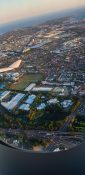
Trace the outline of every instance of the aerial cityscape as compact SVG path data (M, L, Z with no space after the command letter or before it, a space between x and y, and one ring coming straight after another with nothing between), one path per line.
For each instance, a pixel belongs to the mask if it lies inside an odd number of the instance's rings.
M66 16L64 17L56 18L31 27L26 27L17 29L0 35L0 140L10 145L19 149L31 151L46 152L56 152L70 149L85 141L85 18L79 19L72 16Z

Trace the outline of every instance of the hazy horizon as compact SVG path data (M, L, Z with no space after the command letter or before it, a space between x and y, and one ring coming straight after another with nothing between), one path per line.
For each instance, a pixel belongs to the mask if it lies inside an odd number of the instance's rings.
M3 24L15 21L20 20L27 18L35 17L41 15L54 12L57 12L69 9L82 7L85 6L85 0L81 0L79 3L77 0L63 0L63 3L62 0L33 0L29 1L31 0L17 0L19 1L15 0L16 1L8 0L1 0L0 3L0 24Z
M64 10L62 11L49 13L38 16L27 18L14 21L6 23L1 24L0 27L0 35L1 35L10 31L26 27L30 27L41 24L49 20L54 20L55 18L59 18L69 16L75 17L77 19L81 19L85 18L85 7L81 8L79 8Z

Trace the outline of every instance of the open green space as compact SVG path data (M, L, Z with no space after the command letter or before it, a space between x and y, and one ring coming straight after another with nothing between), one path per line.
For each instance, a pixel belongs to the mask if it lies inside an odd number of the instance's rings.
M29 84L33 82L37 82L41 80L42 79L42 75L40 74L24 74L26 75L22 75L24 76L20 78L18 82L15 83L17 84L12 84L10 87L15 90L24 90Z
M73 123L72 128L74 129L75 133L76 131L81 132L85 132L85 116L79 115L75 118L75 119Z

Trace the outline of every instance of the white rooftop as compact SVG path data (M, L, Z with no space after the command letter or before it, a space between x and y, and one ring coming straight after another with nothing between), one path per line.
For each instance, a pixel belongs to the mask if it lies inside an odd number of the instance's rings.
M35 83L31 83L25 90L25 91L29 91L33 89L36 85Z
M0 94L0 102L2 100L10 94L10 91L4 91L4 92Z
M59 102L57 99L58 98L53 98L55 99L51 99L46 103L51 104L55 104Z
M29 111L30 109L29 104L22 104L19 108L20 110Z
M27 100L25 102L30 105L33 103L36 97L36 95L29 95Z
M44 91L49 92L47 91L52 91L53 88L49 87L36 87L31 90L33 91L37 91L35 92L40 91Z
M41 103L37 108L39 110L45 109L46 106L45 103Z
M25 94L19 93L9 101L7 102L3 102L1 103L6 109L11 110L18 105L19 101L25 96Z
M74 103L70 100L65 100L60 104L64 107L62 108L67 108L73 104Z

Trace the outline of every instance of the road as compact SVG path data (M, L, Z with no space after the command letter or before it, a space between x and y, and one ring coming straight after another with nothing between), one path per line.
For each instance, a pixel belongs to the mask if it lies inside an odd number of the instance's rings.
M76 116L78 112L79 106L80 108L81 103L79 100L76 105L75 107L74 105L74 107L71 114L68 116L66 121L63 126L59 129L59 132L62 133L67 131L67 127L69 126L72 121ZM53 139L53 143L52 143L45 149L48 151L54 151L56 148L56 144L57 146L58 141L55 136Z
M69 115L68 119L64 124L62 128L61 127L59 131L62 132L66 132L67 128L70 124L72 120L76 117L77 111L75 111L75 112L70 115Z
M71 138L72 137L72 133L68 133L66 132L67 130L67 128L72 121L75 117L76 116L78 111L81 104L79 101L77 104L72 111L72 112L67 118L67 119L62 128L59 128L61 129L57 132L41 131L38 130L34 131L36 130L31 131L33 130L27 131L29 130L24 130L14 129L16 130L10 129L1 129L6 133L14 134L16 135L20 133L23 133L21 134L25 133L28 139L31 137L32 138L37 138L50 139L50 137L52 141L47 148L43 151L48 152L52 152L56 149L58 145L62 144L62 143L66 145L67 142L66 142L64 138L68 137L67 138L67 139L69 138L69 134L71 134ZM2 113L4 113L4 110L2 106L0 106L1 110L2 108ZM76 136L78 134L77 132Z
M25 138L27 137L28 142L30 138L33 139L33 138L35 139L39 138L38 139L48 140L48 139L50 140L50 144L45 148L42 150L45 152L53 152L55 149L60 147L60 145L61 145L65 146L63 147L69 149L77 145L79 144L77 143L83 142L85 139L85 134L83 133L78 133L62 132L56 132L58 131L54 132L50 131L31 130L27 131L29 130L25 130L11 129L6 129L0 128L0 132L2 133L2 132L6 134L7 135L9 135L9 137L14 135L16 136L20 134L20 136L25 134L26 137ZM16 145L14 145L13 144L13 142L12 145L12 146L15 146L16 149ZM5 139L4 141L9 144ZM17 148L19 148L18 146ZM24 147L23 148L24 150Z
M66 132L67 128L76 116L78 112L78 110L81 104L82 103L78 101L71 114L67 117L67 121L64 123L63 127L61 127L59 131L62 132Z

